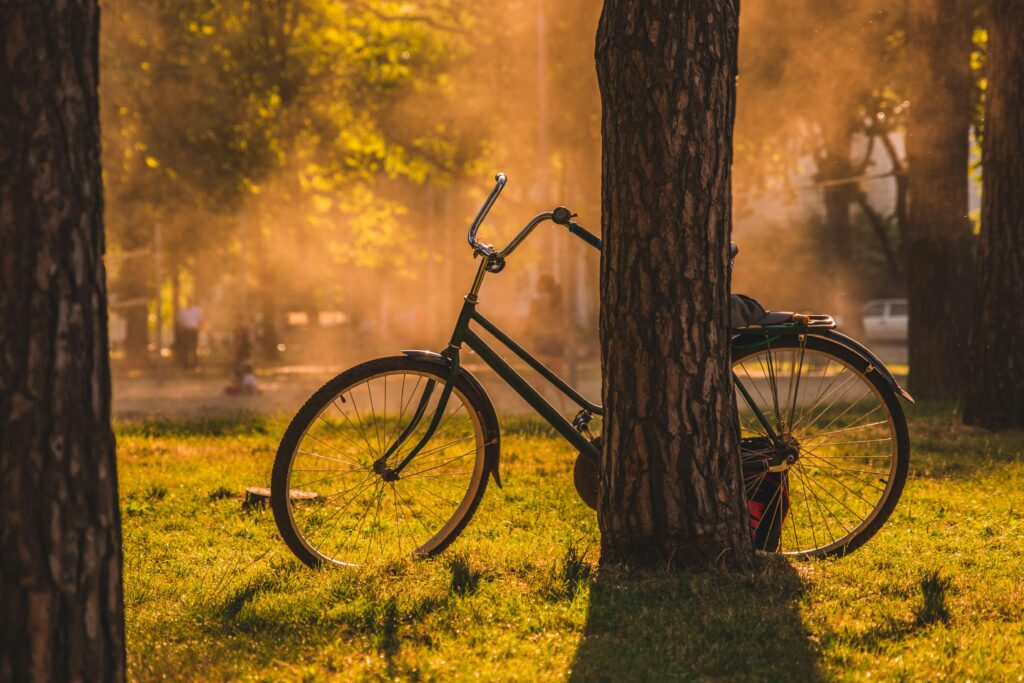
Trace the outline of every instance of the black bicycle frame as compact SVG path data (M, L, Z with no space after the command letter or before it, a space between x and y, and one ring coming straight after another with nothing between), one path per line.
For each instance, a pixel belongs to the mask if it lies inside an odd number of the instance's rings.
M558 390L578 405L581 410L592 415L602 415L602 407L588 400L494 324L477 311L477 296L470 294L466 298L447 348L442 355L449 360L449 376L429 426L420 441L392 471L397 475L412 460L429 440L439 423L451 391L451 387L461 368L461 350L464 345L474 352L500 377L559 433L576 448L596 459L599 455L598 449L525 379L470 327L471 322L476 323L527 364ZM388 457L400 448L422 418L435 386L428 385L408 426L379 461L385 464Z
M456 355L453 362L457 362L458 349L463 343L474 352L500 377L559 433L577 449L597 457L598 452L595 446L579 431L524 378L496 352L469 326L470 321L477 323L563 394L577 404L582 410L594 415L602 415L602 407L588 400L476 310L476 302L467 300L456 327L449 350Z
M425 444L429 441L440 422L450 396L452 386L461 368L461 351L464 346L469 348L563 437L578 450L595 458L599 457L598 448L532 386L529 382L506 361L470 326L475 323L523 361L546 381L590 415L603 415L603 407L587 399L477 310L478 298L471 294L466 297L448 346L442 354L449 362L449 373L430 424L418 443L393 470L396 475L413 460ZM381 459L382 463L403 444L422 419L433 392L436 388L436 382L430 381L426 387L410 423ZM737 376L733 373L734 382L740 395L748 405L774 445L781 447L782 443L768 420Z
M598 449L576 425L568 420L470 327L471 322L477 324L563 394L579 406L586 425L592 415L603 415L603 407L588 400L494 324L477 311L478 291L487 272L500 272L504 267L506 257L542 222L550 220L567 227L569 231L600 252L602 245L601 239L570 220L573 215L562 206L552 212L540 214L530 221L506 247L500 251L476 241L476 232L505 183L504 174L496 176L498 183L470 228L468 240L476 255L482 257L475 279L459 315L447 349L441 354L449 363L448 374L429 426L420 440L395 467L388 469L387 459L399 450L423 418L437 384L435 380L429 381L410 422L399 437L375 464L375 469L387 476L397 476L416 456L433 435L442 418L455 381L462 369L460 357L463 346L467 346L576 449L596 459L600 456ZM734 372L733 380L739 394L750 408L778 451L785 445ZM773 337L807 333L808 327L806 321L745 330L744 337L748 342L751 335L763 334L767 345Z

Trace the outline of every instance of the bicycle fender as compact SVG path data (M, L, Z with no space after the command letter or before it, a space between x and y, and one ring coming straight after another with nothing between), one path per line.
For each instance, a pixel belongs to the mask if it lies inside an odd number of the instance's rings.
M896 393L912 403L915 402L912 396L900 386L890 371L880 359L864 345L849 337L833 329L829 329L820 332L814 331L812 335L825 338L847 347L868 361L871 367L880 373Z
M485 461L487 470L499 488L503 488L500 476L500 433L497 417L492 403L485 389L476 377L462 366L458 368L459 376L465 378L477 395L483 415L485 446ZM408 357L431 362L447 369L451 369L451 361L439 353L426 350L402 350L402 354Z

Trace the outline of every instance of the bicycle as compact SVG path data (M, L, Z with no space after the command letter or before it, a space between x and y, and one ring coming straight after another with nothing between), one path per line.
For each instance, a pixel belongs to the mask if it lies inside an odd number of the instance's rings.
M537 215L501 250L477 240L478 231L508 180L499 172L494 187L469 228L467 239L480 263L445 351L414 350L362 363L331 379L308 399L290 423L278 449L272 473L271 500L275 521L286 544L300 560L311 566L383 564L402 557L424 557L440 553L457 538L473 516L491 479L501 488L499 420L483 386L459 361L463 347L470 349L578 451L574 471L575 488L588 506L596 507L600 442L589 426L603 408L588 400L478 311L479 293L486 274L501 273L513 252L542 223L551 221L600 251L602 240L572 220L576 216L563 206ZM740 447L753 539L759 550L803 557L841 555L859 548L886 522L901 495L909 465L909 436L899 397L913 400L870 350L838 332L830 316L761 311L756 318L732 329L733 374L741 427ZM580 408L572 420L565 418L470 326L484 330Z

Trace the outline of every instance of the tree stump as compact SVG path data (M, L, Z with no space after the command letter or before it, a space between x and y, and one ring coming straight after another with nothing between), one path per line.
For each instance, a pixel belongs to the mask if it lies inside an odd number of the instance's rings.
M263 487L253 486L246 488L242 506L243 510L251 510L265 507L269 501L272 490L268 487ZM315 500L320 496L316 492L291 489L289 492L289 498L293 501L311 501Z

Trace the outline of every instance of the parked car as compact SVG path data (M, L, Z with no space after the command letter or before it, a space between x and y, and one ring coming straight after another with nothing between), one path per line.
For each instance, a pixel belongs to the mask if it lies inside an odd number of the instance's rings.
M879 299L867 302L863 309L863 325L867 339L876 342L906 342L908 335L909 308L907 299Z

